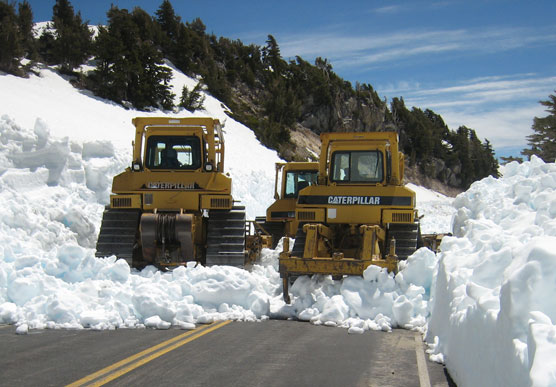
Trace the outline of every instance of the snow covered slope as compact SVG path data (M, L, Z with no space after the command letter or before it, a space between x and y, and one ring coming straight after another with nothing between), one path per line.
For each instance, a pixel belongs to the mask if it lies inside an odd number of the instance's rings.
M446 239L438 256L423 248L402 264L396 277L372 266L361 277L334 281L328 276L300 277L292 287L292 305L282 303L281 283L277 269L278 250L266 250L261 261L251 272L229 267L184 267L165 274L149 268L137 273L122 260L94 258L94 247L104 205L108 202L112 176L130 164L132 132L131 118L142 115L191 116L186 110L176 113L132 111L72 88L64 78L45 67L39 75L24 79L0 74L0 199L3 210L0 219L0 323L17 324L19 333L42 328L110 329L121 327L191 328L193 324L223 319L249 320L279 317L291 317L326 325L345 327L352 334L371 329L389 330L395 327L421 330L432 344L432 357L446 362L458 385L556 385L555 299L556 261L554 250L556 234L556 166L536 159L523 165L509 164L502 179L484 179L454 200L414 186L424 232L449 232L454 224L454 237ZM226 166L233 179L233 194L246 205L249 219L263 213L272 200L276 153L261 146L249 129L227 117L221 103L208 95L205 104L207 110L194 115L215 117L225 122ZM178 95L182 85L193 86L197 82L175 71L174 86Z

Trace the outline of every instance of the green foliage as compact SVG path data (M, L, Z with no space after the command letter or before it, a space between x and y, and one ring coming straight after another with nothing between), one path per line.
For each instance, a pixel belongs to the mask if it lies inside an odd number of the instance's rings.
M542 105L547 107L546 111L550 114L549 115L541 118L537 117L534 118L532 128L534 133L528 136L527 137L530 148L522 151L521 153L529 158L533 155L538 156L546 162L554 162L556 159L556 95L549 95L548 100L540 101Z
M178 36L179 29L181 21L181 18L175 14L175 12L169 0L163 0L163 1L159 8L155 13L156 17L156 21L161 28L161 29L167 36L170 41L175 40Z
M38 58L37 43L34 37L33 32L33 15L31 7L27 0L22 1L24 2L18 4L18 25L21 37L22 48L25 52L26 57L32 60L37 60Z
M173 108L173 95L170 90L171 70L163 66L163 55L153 43L153 38L156 32L156 28L151 18L142 10L136 7L131 14L126 9L121 10L113 6L108 12L108 28L99 28L99 33L95 42L95 51L97 62L97 68L90 77L90 85L99 96L121 103L127 101L137 108L158 107L169 109Z
M184 85L182 89L182 93L179 106L182 107L191 112L204 109L204 105L205 97L201 93L202 85L199 81L191 91Z
M267 46L262 49L262 57L263 65L265 65L267 70L267 74L269 74L271 78L275 78L281 76L286 66L286 62L282 59L277 41L275 39L272 35L268 35Z
M47 43L51 44L51 50L47 55L54 64L61 64L61 72L70 72L75 68L81 65L87 59L91 52L92 42L92 33L89 29L87 23L82 21L80 12L74 15L74 8L68 0L56 0L53 11L52 25L56 32L53 42L49 40Z
M502 156L502 157L499 158L502 160L501 164L504 165L505 165L511 162L515 161L519 163L522 163L524 158L511 156L507 157Z
M21 75L21 72L19 62L24 53L22 41L22 36L18 24L18 19L13 4L9 4L1 0L0 5L0 70L9 73L17 75Z

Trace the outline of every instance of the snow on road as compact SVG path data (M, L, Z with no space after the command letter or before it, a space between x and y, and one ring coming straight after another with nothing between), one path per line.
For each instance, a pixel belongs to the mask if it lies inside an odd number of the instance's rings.
M28 80L0 74L0 199L3 208L0 220L0 323L17 324L19 333L46 328L101 329L153 327L163 330L173 325L188 329L199 323L224 319L247 320L290 317L325 325L344 327L352 334L371 329L389 330L398 327L423 331L434 359L445 362L458 385L556 385L556 302L553 296L556 289L556 166L536 159L518 166L517 162L504 167L502 179L484 178L454 200L413 185L424 233L454 231L454 236L443 241L440 255L421 248L403 264L395 277L375 267L368 268L363 276L334 281L328 276L300 277L291 288L292 305L283 304L277 264L278 250L264 250L262 260L250 271L227 267L183 267L164 274L150 267L138 272L114 257L94 258L94 248L104 205L108 202L112 176L129 166L133 128L130 118L143 115L191 116L189 112L141 112L127 110L72 88L67 81L49 69L43 69L40 76L31 75ZM226 168L233 178L233 194L246 205L249 219L262 214L273 198L275 152L261 146L251 131L225 114L226 107L208 95L205 110L194 115L215 117L225 122ZM174 86L193 85L196 81L176 73Z

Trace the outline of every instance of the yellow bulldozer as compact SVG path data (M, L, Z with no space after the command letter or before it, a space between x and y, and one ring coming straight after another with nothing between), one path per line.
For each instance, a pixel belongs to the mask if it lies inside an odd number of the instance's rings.
M211 118L138 117L132 120L135 127L132 164L124 172L114 177L110 202L104 212L96 248L96 256L102 257L114 255L127 261L132 267L141 268L147 265L166 267L184 264L189 261L195 261L207 265L224 265L243 266L246 260L245 243L246 232L244 207L235 205L231 192L231 180L224 172L224 141L221 125L218 120Z
M289 240L285 239L284 248L279 257L279 271L283 281L283 293L286 303L290 302L288 287L291 278L302 275L327 274L339 278L345 275L361 275L370 264L396 271L398 260L407 258L417 249L420 239L420 229L415 206L415 193L402 184L404 172L404 155L399 150L398 134L394 132L321 133L321 152L319 161L317 184L300 189L295 208L295 219L299 223L293 248L290 252Z
M318 171L318 162L289 162L287 163L276 163L275 188L274 201L268 208L266 212L266 216L261 217L257 217L255 222L256 228L263 232L259 233L266 236L270 239L266 247L275 248L282 237L286 236L291 237L295 236L298 226L298 222L295 216L295 210L299 191L308 186L316 184Z

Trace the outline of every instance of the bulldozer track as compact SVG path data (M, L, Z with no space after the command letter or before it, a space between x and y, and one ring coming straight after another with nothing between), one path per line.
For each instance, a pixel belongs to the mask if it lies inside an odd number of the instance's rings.
M420 226L418 221L413 223L393 223L389 224L386 246L386 251L389 251L391 238L395 238L396 254L400 260L405 260L418 249L420 234Z
M235 206L230 210L210 210L207 226L207 238L206 261L206 266L219 265L227 265L239 267L243 267L246 258L245 249L245 206Z
M132 266L133 254L140 217L140 212L137 210L116 210L108 208L104 210L101 226L97 243L95 256L99 257L103 257L115 255L119 258L124 259Z

